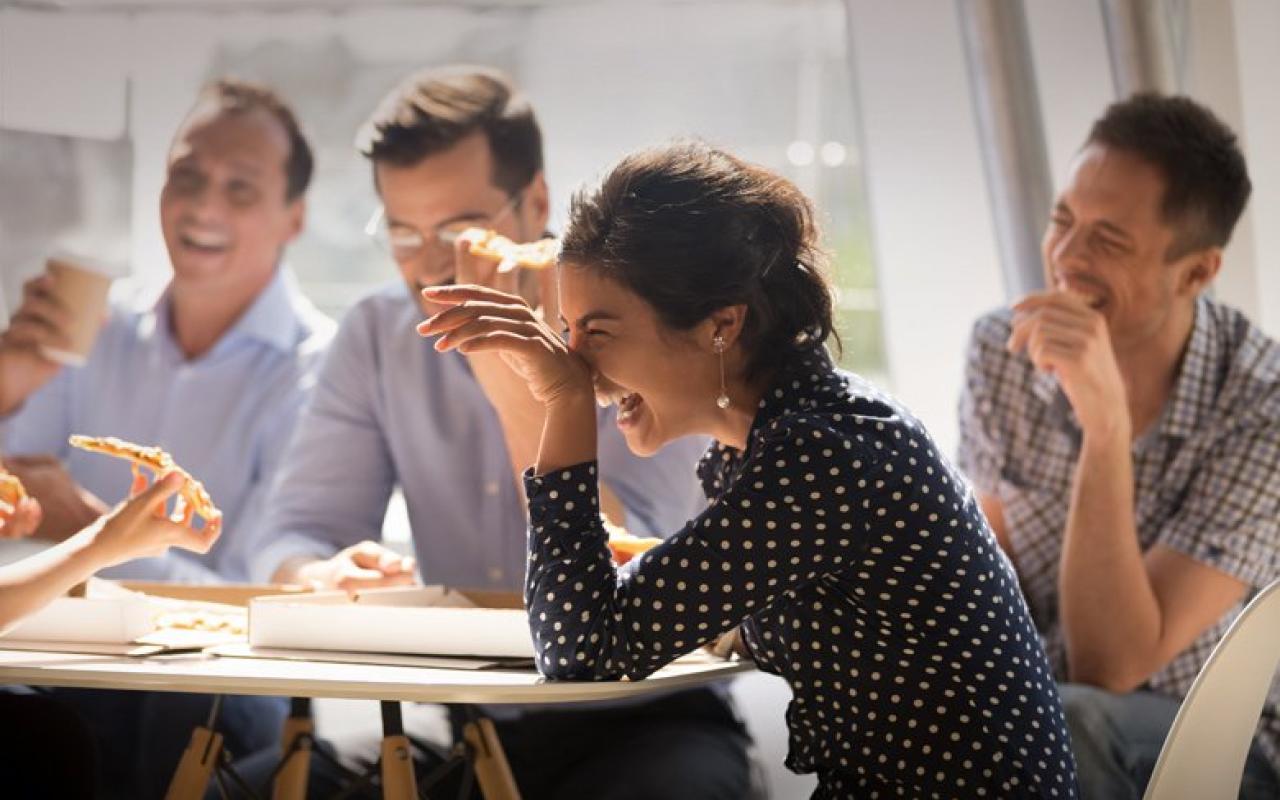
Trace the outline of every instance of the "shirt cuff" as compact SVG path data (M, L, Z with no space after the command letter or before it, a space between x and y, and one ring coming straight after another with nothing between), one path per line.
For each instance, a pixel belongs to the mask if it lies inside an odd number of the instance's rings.
M251 582L262 584L272 583L275 574L287 561L303 558L321 560L330 558L338 552L334 545L322 540L306 536L299 533L286 533L273 538L271 542L250 555L247 567L248 577Z
M534 531L558 528L569 530L600 526L598 492L598 470L596 461L588 461L563 469L535 475L531 467L524 476L530 526Z

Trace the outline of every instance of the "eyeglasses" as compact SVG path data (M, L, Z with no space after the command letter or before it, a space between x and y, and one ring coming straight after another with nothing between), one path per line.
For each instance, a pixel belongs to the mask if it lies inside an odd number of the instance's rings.
M433 262L451 260L454 244L464 231L476 227L491 227L503 217L520 206L522 191L510 195L507 202L493 214L460 219L437 226L427 234L409 225L386 221L385 206L379 206L365 225L364 232L397 261L403 263L414 261L429 253Z

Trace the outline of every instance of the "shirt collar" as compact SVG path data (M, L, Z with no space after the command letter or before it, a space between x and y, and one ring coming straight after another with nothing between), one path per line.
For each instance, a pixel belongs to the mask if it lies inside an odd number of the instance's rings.
M1168 405L1163 413L1159 428L1161 434L1171 437L1186 438L1199 427L1201 414L1212 406L1215 384L1215 354L1220 352L1221 337L1213 322L1206 298L1197 299L1193 326Z
M221 338L210 352L211 355L241 340L259 341L281 351L289 351L296 343L300 320L293 300L298 294L296 280L290 271L281 267L244 313ZM171 287L166 287L142 322L144 332L154 332L172 341L172 332L168 324L171 305Z
M697 471L707 497L715 497L731 484L735 473L753 444L774 421L788 413L801 413L821 407L823 396L841 395L846 387L826 348L821 345L811 345L798 351L778 370L769 387L761 398L746 441L746 450L740 451L717 441L712 443L698 464Z
M835 388L844 389L826 347L818 345L801 350L780 369L768 389L762 397L748 437L748 442L752 441L764 427L777 418L788 413L810 411L819 406L818 396L828 394Z

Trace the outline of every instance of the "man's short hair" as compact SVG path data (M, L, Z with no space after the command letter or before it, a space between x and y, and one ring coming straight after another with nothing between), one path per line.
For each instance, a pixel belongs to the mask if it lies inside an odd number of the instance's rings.
M1175 240L1165 258L1170 261L1202 248L1226 245L1252 190L1245 161L1233 131L1205 107L1184 96L1166 96L1154 93L1141 93L1111 105L1091 129L1086 145L1097 144L1131 153L1155 166L1166 180L1160 217L1176 231Z
M492 184L512 195L525 187L543 167L541 131L531 105L504 74L491 68L455 66L423 70L409 77L387 95L357 135L356 148L372 162L411 167L431 155L445 150L476 131L485 134L493 160Z
M223 78L205 85L197 98L196 109L211 103L221 110L236 113L246 113L258 110L264 111L277 120L286 133L289 141L289 153L285 168L287 180L286 200L292 201L302 196L308 188L314 170L314 159L312 150L300 127L294 112L278 93L269 87L259 83L233 78Z

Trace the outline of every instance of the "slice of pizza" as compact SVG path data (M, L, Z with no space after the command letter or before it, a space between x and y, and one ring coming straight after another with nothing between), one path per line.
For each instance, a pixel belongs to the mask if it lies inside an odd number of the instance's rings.
M629 533L624 529L606 520L605 527L609 535L608 543L614 562L620 566L662 543L662 540L654 537L638 537Z
M184 485L179 494L183 502L179 512L184 512L183 522L187 522L191 513L198 515L208 524L219 525L223 514L213 503L203 485L178 465L170 455L161 448L138 445L115 437L91 437L73 434L69 440L71 445L80 449L128 460L132 463L132 470L135 482L142 477L140 468L146 468L152 471L154 478L158 479L172 472L178 472L184 479Z
M459 238L469 243L469 250L472 254L485 256L499 261L513 268L517 266L530 269L546 269L555 265L560 251L560 241L553 238L545 238L531 243L517 243L493 231L480 228L469 228L461 233Z
M27 492L18 477L0 467L0 500L15 508L21 500L27 497Z

